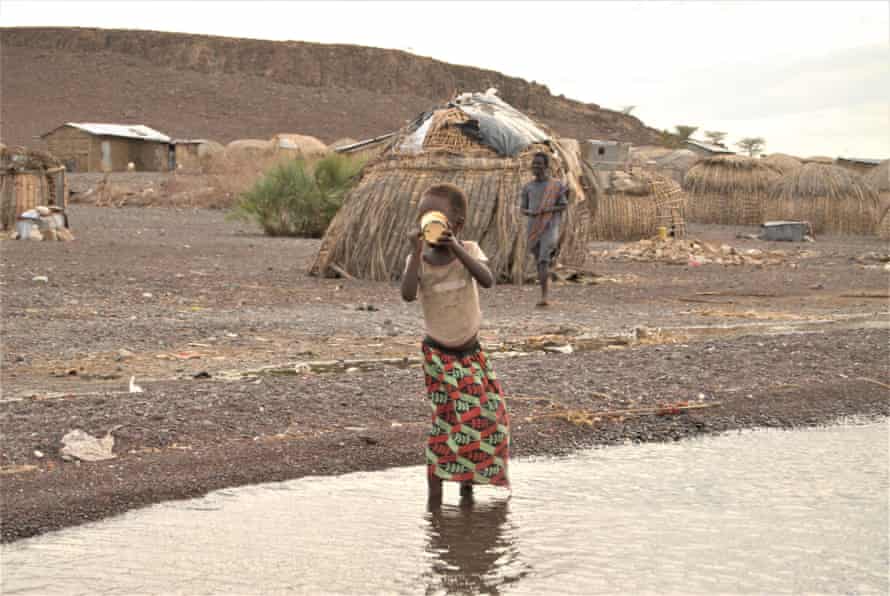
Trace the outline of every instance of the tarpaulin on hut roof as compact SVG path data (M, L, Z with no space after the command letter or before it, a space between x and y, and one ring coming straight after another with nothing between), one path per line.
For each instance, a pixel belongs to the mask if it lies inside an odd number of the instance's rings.
M447 104L444 108L457 108L469 117L470 121L460 124L462 131L469 136L494 149L502 156L514 157L531 144L548 142L552 138L529 118L496 96L492 89L485 93L464 93ZM432 123L433 112L424 112L415 121L417 128L403 142L401 150L410 153L421 153L426 135Z

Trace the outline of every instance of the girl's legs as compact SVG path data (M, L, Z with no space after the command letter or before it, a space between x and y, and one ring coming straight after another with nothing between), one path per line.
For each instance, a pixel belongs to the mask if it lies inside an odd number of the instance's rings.
M442 479L436 476L428 474L428 502L432 505L437 505L441 504L442 498Z
M473 485L472 481L466 481L461 483L460 489L460 493L461 501L466 502L472 502L473 498Z

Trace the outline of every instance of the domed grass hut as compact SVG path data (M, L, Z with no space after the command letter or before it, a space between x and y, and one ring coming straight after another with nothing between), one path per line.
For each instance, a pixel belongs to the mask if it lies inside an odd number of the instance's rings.
M866 234L875 234L879 212L878 192L866 183L860 176L841 167L815 163L808 163L798 170L784 176L774 184L765 211L766 220L796 220L809 221L815 233Z
M526 250L525 219L519 212L521 187L532 178L530 166L533 155L542 150L551 156L551 174L566 181L570 188L570 205L563 219L560 260L571 263L583 262L590 233L589 202L580 181L580 168L551 132L490 93L467 93L424 113L392 137L381 154L365 165L358 181L326 231L310 274L329 276L346 273L358 278L382 281L400 278L409 249L406 234L416 223L416 206L424 190L434 184L451 183L463 189L469 198L469 212L462 236L478 241L489 260L489 265L498 280L520 283L534 269Z
M763 158L762 157L762 162L772 167L782 174L786 174L798 170L803 166L803 162L799 159L790 155L779 153L775 153Z
M609 173L607 185L594 195L591 208L593 220L591 234L591 240L624 241L634 241L655 236L658 227L663 226L679 238L685 234L685 214L686 198L679 185L669 177L652 171L635 168L628 172L620 170Z
M688 196L686 217L691 222L732 225L758 225L763 222L764 204L768 197L772 186L781 176L779 172L761 159L735 155L722 155L702 159L689 170L684 178L683 187Z
M878 233L883 238L890 238L890 160L884 160L876 167L864 177L866 183L878 192L880 205L879 214Z

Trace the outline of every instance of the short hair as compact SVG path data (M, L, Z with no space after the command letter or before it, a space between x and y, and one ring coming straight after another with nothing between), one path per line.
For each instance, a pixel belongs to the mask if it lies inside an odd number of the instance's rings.
M534 153L533 159L538 158L542 158L549 167L550 164L550 157L548 153L541 151Z
M431 186L424 191L422 197L433 196L444 198L448 200L451 207L459 217L466 219L468 207L468 200L464 191L457 186L452 184L443 183Z

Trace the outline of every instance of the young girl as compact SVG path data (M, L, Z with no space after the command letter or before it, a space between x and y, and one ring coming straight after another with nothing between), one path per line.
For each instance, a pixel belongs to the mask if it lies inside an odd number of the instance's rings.
M478 339L481 317L477 284L489 289L495 281L486 264L487 259L476 242L457 240L466 218L467 198L457 186L442 184L425 190L418 206L419 218L430 211L439 211L447 217L449 227L435 244L424 242L421 231L411 232L409 239L412 245L401 287L403 300L411 302L420 294L427 333L422 343L426 387L434 418L426 450L430 503L441 503L443 480L461 482L461 497L471 499L473 484L509 485L507 466L509 454L509 421L500 385Z

